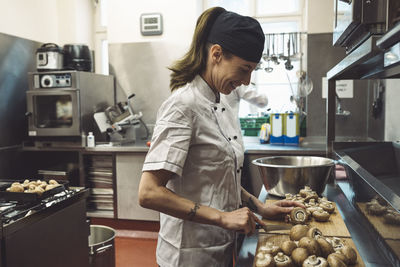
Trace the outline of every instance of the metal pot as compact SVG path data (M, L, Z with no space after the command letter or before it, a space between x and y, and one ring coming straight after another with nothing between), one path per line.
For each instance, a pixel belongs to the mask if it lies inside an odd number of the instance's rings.
M115 230L109 227L100 225L90 225L89 248L89 259L90 267L115 267L115 249L114 244L115 234Z
M266 157L253 160L252 163L258 166L262 181L266 189L270 194L281 197L284 197L286 193L297 194L305 185L309 186L320 195L324 190L327 182L329 178L333 173L335 162L334 160L328 158L311 156L276 156L274 157Z

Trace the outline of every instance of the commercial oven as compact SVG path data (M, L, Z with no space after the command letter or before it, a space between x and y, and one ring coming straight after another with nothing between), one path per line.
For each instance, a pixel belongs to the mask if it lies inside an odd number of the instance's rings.
M333 45L338 46L345 47L348 53L350 52L372 35L380 35L385 33L392 28L395 24L399 22L400 14L400 1L396 0L335 0L335 16L333 38Z
M109 106L114 104L114 81L113 76L103 75L88 72L78 71L56 71L54 72L41 72L29 73L29 89L26 93L27 99L28 135L32 137L78 137L89 132L96 132L97 128L94 121L93 114Z

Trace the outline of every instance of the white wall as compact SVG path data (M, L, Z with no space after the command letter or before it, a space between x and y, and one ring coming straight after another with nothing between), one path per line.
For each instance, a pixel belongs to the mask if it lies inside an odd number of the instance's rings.
M0 32L24 38L41 42L58 42L57 1L51 0L0 0Z
M400 79L386 79L385 104L385 129L384 134L385 132L384 139L386 141L400 141L400 117L398 113L398 109L400 96Z
M93 46L93 32L92 27L93 23L92 0L0 0L0 32L44 43L51 42L61 45L68 43L83 43L88 44L91 49Z
M307 0L306 4L307 6L307 31L309 34L324 33L333 32L334 18L334 0Z
M201 12L201 0L148 0L144 1L134 0L113 0L108 2L108 27L107 32L109 43L123 43L134 42L157 41L163 41L171 43L177 42L188 46L190 44L196 21ZM142 36L140 32L140 15L143 13L161 13L163 17L163 34L159 36Z

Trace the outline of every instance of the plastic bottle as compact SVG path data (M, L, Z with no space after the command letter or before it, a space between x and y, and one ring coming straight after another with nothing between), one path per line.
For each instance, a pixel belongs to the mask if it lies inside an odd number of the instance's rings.
M86 147L87 137L85 133L82 133L81 136L81 145L82 147Z
M95 138L93 134L93 132L89 132L87 138L87 147L95 147Z

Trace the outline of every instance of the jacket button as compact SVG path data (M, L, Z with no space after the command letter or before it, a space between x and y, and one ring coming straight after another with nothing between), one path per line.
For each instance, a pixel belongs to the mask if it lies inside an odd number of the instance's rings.
M243 166L241 166L240 169L241 171L243 168Z
M214 110L217 110L217 107L214 107Z
M237 139L237 136L232 137L235 139Z
M232 138L228 137L228 140L231 141L231 139Z
M222 112L225 111L225 108L222 108Z
M237 173L240 173L240 169L237 169Z

